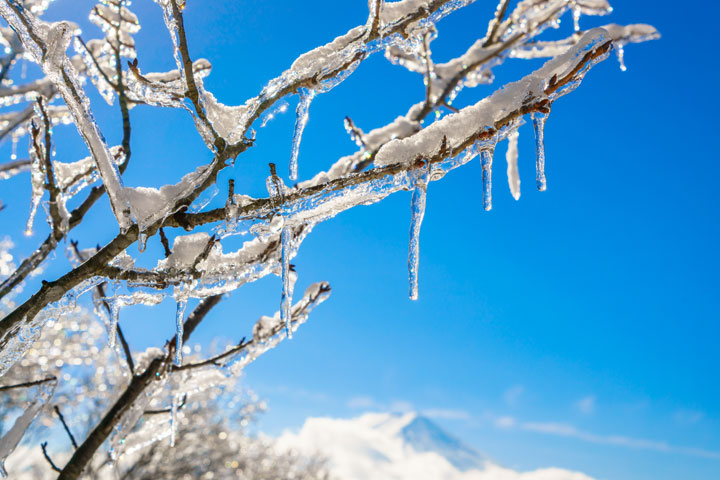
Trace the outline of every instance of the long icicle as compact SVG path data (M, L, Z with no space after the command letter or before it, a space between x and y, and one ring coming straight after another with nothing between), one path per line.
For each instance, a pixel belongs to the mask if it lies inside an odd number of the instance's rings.
M507 174L509 186L512 195L515 200L519 200L521 194L520 191L520 181L518 167L518 145L519 131L515 130L508 135L508 145L506 154L507 168Z
M31 137L29 149L29 154L31 161L30 167L31 179L31 206L30 211L26 225L25 233L26 237L32 235L34 220L39 206L45 190L45 174L43 170L42 161L35 151L33 141ZM33 119L33 125L35 125L35 119Z
M180 396L177 394L173 394L172 399L171 405L170 432L170 447L174 447L176 442L177 430L178 412L179 400Z
M423 170L416 179L411 201L411 217L410 236L408 260L409 284L409 295L411 300L418 300L418 295L419 243L419 238L421 227L425 212L427 191L428 174L426 170Z
M120 304L121 300L117 299L117 298L110 302L111 310L111 315L109 328L108 333L108 347L111 349L115 349L117 340L117 330L119 319L119 311L121 306Z
M312 101L316 95L316 91L312 89L308 89L302 88L299 93L299 102L296 111L296 121L293 135L291 155L289 166L289 179L296 180L298 176L298 159L299 149L303 133L309 117L309 109Z
M535 133L536 147L536 183L538 191L545 191L547 187L546 183L545 168L544 130L545 122L547 118L548 114L539 112L532 113L533 124Z
M184 315L187 304L187 295L183 293L175 299L177 303L176 318L176 329L175 364L179 366L182 364L182 354L184 330Z
M282 267L281 278L282 284L281 307L280 313L281 315L281 321L285 326L288 339L292 338L291 319L291 311L290 313L292 298L290 272L290 265L291 245L293 232L290 227L286 226L282 228L281 237L281 255Z
M492 146L484 147L481 151L482 177L483 187L483 206L486 211L490 211L492 208L492 169L494 149L494 145Z

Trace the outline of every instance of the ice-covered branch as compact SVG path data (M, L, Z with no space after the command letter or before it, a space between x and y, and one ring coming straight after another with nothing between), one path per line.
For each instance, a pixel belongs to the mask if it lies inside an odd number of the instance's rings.
M121 420L133 407L138 399L152 383L160 380L170 367L174 353L176 340L172 339L168 342L165 356L154 357L140 374L134 375L129 384L84 441L78 447L63 469L57 480L77 479L88 464L97 450L111 434ZM221 296L213 296L201 301L185 322L184 335L185 342L211 310L221 300ZM142 415L144 409L138 412Z
M75 29L70 23L62 22L50 24L38 20L34 15L11 0L1 0L0 5L0 14L18 34L25 48L32 56L35 62L39 64L63 97L73 117L75 125L89 148L107 191L113 211L122 230L127 230L132 223L129 204L125 195L119 171L113 161L111 153L98 126L95 122L87 99L81 86L75 69L65 53Z

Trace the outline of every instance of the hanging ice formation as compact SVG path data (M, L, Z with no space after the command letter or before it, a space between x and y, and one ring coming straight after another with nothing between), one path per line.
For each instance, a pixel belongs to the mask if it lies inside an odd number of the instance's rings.
M540 112L534 112L532 115L533 124L535 133L536 153L536 183L538 191L545 191L547 187L546 185L545 166L544 133L544 127L548 114Z
M108 347L115 348L117 339L117 328L119 320L119 313L122 308L133 305L140 305L152 306L161 303L164 298L162 294L152 294L140 291L125 295L116 294L111 297L107 297L103 299L109 304L111 316L108 334Z
M424 167L420 171L416 172L415 187L412 194L411 203L411 217L410 236L408 260L409 284L409 296L411 300L418 300L419 243L419 238L421 227L425 212L428 178L428 169Z
M483 207L486 211L490 211L492 208L492 171L494 151L495 145L492 143L480 147L481 149L480 155L481 155L482 178L483 196Z
M288 226L284 226L281 233L281 261L282 265L281 278L282 283L281 306L281 321L285 326L288 338L292 338L291 321L291 311L292 295L290 273L290 259L292 243L293 230Z
M31 200L31 207L25 230L25 235L30 236L33 232L33 225L37 210L45 190L45 173L42 165L42 161L36 153L33 147L33 138L30 139L29 154L31 161L30 167L31 169L31 183L32 187Z
M309 116L309 109L313 99L316 95L316 91L313 89L300 88L299 93L299 100L296 112L296 120L292 142L291 156L289 166L289 178L296 181L298 174L298 158L300 143L302 139L303 132L307 123Z
M0 476L7 479L8 475L4 465L7 458L15 449L20 442L24 434L37 415L47 403L52 396L58 381L54 378L41 384L36 398L15 421L13 425L0 439Z
M508 143L506 155L507 165L507 174L509 186L512 195L515 200L519 200L520 196L520 181L518 167L518 144L519 132L517 129L508 134Z
M176 394L173 394L172 399L171 408L170 431L170 446L174 448L176 441L177 430L178 416L178 410L180 399L180 395Z
M182 354L184 330L184 316L187 305L188 297L186 292L176 293L176 333L175 356L174 363L179 367L182 363Z

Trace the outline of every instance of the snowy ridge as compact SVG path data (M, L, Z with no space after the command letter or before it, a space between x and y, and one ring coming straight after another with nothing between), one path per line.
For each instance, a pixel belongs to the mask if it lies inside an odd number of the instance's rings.
M337 478L345 480L372 479L377 480L593 480L587 475L558 468L543 468L527 472L520 472L499 466L473 448L465 445L444 431L429 419L415 413L396 414L378 413L369 413L353 419L308 418L298 433L285 432L278 440L278 448L296 450L303 454L320 453L328 458L331 472Z

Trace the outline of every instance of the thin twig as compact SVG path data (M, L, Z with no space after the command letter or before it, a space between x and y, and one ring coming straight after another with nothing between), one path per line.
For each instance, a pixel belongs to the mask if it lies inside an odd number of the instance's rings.
M54 404L53 408L55 412L58 416L74 448L77 449L78 447L77 443L58 406Z
M165 258L169 257L172 253L171 248L170 250L169 242L163 228L159 228L159 234L162 246L163 246Z
M168 407L168 408L152 410L145 410L142 415L155 415L167 413L171 413L173 407ZM177 405L177 410L181 410L186 404L187 398L187 394L183 394L182 401Z
M41 444L41 448L44 456L46 460L49 464L52 469L57 472L61 472L61 469L56 466L49 455L47 451L47 442L42 442Z
M44 379L17 384L5 386L0 386L0 391L6 391L21 388L27 388L58 380L55 376L49 376Z

